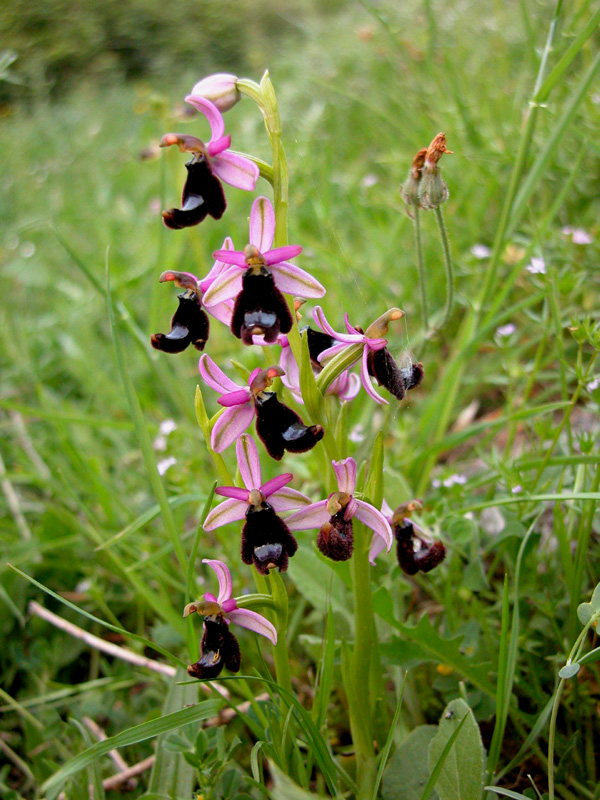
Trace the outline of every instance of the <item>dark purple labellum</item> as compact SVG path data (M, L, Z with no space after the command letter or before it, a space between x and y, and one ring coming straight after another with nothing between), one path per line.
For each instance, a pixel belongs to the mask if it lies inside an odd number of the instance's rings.
M222 615L217 615L204 618L204 631L201 643L201 657L197 662L187 667L188 674L199 679L212 679L217 677L224 667L234 673L239 671L241 663L241 656L238 643L234 635L229 631L229 627Z
M263 502L259 508L249 506L246 515L246 521L242 530L242 540L241 551L242 561L246 564L254 564L260 574L268 574L270 569L278 568L280 572L287 571L289 558L293 556L297 549L297 542L285 523L275 512L268 502Z
M333 561L346 561L352 556L353 550L353 535L352 520L344 521L345 507L333 516L320 529L317 539L317 545L320 552Z
M178 295L179 305L171 320L171 331L167 334L158 333L151 336L151 343L154 348L169 353L180 353L192 343L197 350L203 350L209 335L209 322L207 314L201 307L198 296L194 292L184 293Z
M395 525L394 530L396 541L396 552L399 565L404 572L409 575L414 575L420 570L415 560L414 543L414 529L410 520L405 519L402 525Z
M311 363L317 370L322 370L323 366L318 360L320 354L331 347L335 346L338 342L327 334L314 330L309 327L301 329L306 332L308 346Z
M291 409L280 402L275 392L263 392L255 398L256 418L256 430L270 456L278 461L282 458L285 450L292 452L304 452L313 448L322 438L325 430L320 425L306 426L298 415Z
M263 335L267 343L274 343L280 333L290 332L293 322L290 311L283 295L276 287L270 270L262 265L259 274L255 274L254 268L249 268L244 274L242 281L242 289L236 298L231 321L231 329L234 335L242 340L245 345L252 345L252 334Z
M446 549L441 540L436 540L429 546L423 547L415 553L415 561L419 569L424 573L428 573L437 566L444 560L446 553Z
M221 183L217 177L213 175L209 165L204 156L196 156L185 165L188 171L188 176L182 193L182 208L162 212L164 224L171 229L180 229L196 225L203 221L207 215L220 220L226 208L226 201Z
M424 371L422 363L412 364L410 368L404 369L399 368L387 348L369 352L367 359L368 373L377 380L378 384L384 387L399 400L403 399L407 391L419 385L423 379Z

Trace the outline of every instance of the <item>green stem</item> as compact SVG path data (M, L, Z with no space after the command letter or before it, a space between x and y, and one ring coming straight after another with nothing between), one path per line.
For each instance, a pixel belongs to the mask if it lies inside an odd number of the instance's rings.
M414 224L413 228L414 232L414 239L417 259L418 275L424 333L424 339L426 339L429 328L427 299L423 256L421 236L420 217L420 210L418 206L414 204Z
M448 236L441 207L435 207L434 212L441 240L444 258L444 263L446 274L446 300L443 319L438 328L440 331L448 322L452 313L454 301L454 276Z
M282 578L278 571L272 570L269 576L269 583L276 616L277 642L273 649L277 684L289 692L293 693L291 678L290 664L287 643L288 607L288 594ZM285 709L285 703L282 698L282 708Z
M371 700L370 685L371 657L375 641L375 635L370 574L370 566L368 558L370 540L365 527L354 520L354 551L351 561L354 609L354 644L351 667L352 671L352 686L348 696L351 730L356 757L358 794L359 798L372 797L376 778L376 764L373 743L373 731L371 715Z

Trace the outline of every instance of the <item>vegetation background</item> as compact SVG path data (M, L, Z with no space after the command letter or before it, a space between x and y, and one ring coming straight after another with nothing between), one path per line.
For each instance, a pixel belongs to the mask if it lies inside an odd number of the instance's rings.
M365 397L351 403L347 420L356 460L368 458L376 431L386 429L386 498L392 507L414 496L424 498L424 523L448 544L448 561L428 577L407 581L389 555L374 570L382 602L391 597L397 629L381 623L381 650L391 676L381 720L384 742L402 672L410 667L394 743L398 746L416 726L437 721L447 702L461 695L474 710L499 783L534 798L528 773L541 792L547 791L548 720L559 669L581 629L576 612L600 578L596 506L600 481L597 369L599 127L600 117L598 6L593 2L449 2L442 0L207 2L6 0L0 13L0 219L0 267L3 283L0 317L1 636L0 790L7 799L39 797L39 786L63 763L90 745L87 732L71 720L95 719L110 737L180 706L166 690L173 680L109 657L29 613L32 600L97 635L157 657L129 635L107 631L99 619L149 640L186 661L186 630L180 616L186 592L160 512L150 455L144 456L120 372L131 378L152 441L167 418L178 425L156 457L177 459L163 480L183 546L189 554L215 476L194 417L197 353L172 358L150 350L149 334L167 328L174 294L156 281L161 270L173 267L203 275L226 234L243 245L249 197L231 189L224 219L174 234L161 226L160 210L176 204L184 170L180 153L155 153L160 134L172 129L206 135L198 116L184 116L182 99L198 78L218 70L258 79L268 67L278 93L291 178L290 240L306 247L302 264L328 287L324 308L339 328L342 308L360 325L394 304L406 310L405 326L391 341L395 355L422 354L427 378L406 404L381 413ZM451 198L444 208L455 263L457 299L452 321L440 335L424 343L412 227L398 193L415 152L443 129L453 152L442 163ZM312 702L329 611L340 635L352 637L347 576L319 559L307 534L286 578L290 593L294 684L307 709ZM599 671L593 661L566 685L556 722L557 797L598 799ZM214 797L257 796L248 726L238 718L228 725L220 749L243 740L226 773L205 768ZM263 124L255 108L244 100L226 118L237 149L269 157ZM250 585L249 570L238 568L238 533L202 536L195 575L213 585L199 557L221 558L231 564L238 593ZM443 262L433 219L425 215L422 223L430 307L440 313L445 299ZM338 756L349 740L336 648L330 711L321 733ZM286 460L305 492L320 496L319 467L309 454ZM104 757L69 783L69 798L87 797L87 782L109 776L114 768ZM209 353L219 364L241 356L230 336L214 322ZM184 765L177 753L202 752L192 726L160 744ZM106 303L106 263L125 368L116 361ZM253 637L242 633L245 674L266 669ZM87 620L8 567L9 563L95 618ZM154 752L148 739L123 751L130 764ZM160 791L142 778L130 796L160 797ZM383 784L384 798L397 797L392 771ZM544 259L545 273L527 271L532 258ZM260 355L245 351L244 366L256 367Z

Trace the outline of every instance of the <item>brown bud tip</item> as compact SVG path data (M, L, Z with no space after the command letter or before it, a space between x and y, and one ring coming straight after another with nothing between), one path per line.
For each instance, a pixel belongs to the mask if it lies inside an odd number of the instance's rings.
M196 137L187 134L171 133L167 133L160 139L159 146L160 148L176 145L181 152L198 153L204 153L206 149L204 143Z
M184 619L193 613L197 612L198 609L196 603L193 602L188 604L184 607L183 614Z
M277 366L274 366L267 369L267 378L272 379L279 377L285 374L285 372L282 368Z
M373 322L366 330L365 335L369 338L385 338L388 332L389 324L392 321L401 319L404 315L404 313L401 309L393 307L387 311Z
M285 374L285 372L280 366L272 366L265 370L261 370L254 378L250 386L252 393L256 396L270 387L272 380Z
M414 513L422 510L422 501L417 499L412 500L402 504L397 507L392 516L391 523L393 525L397 525L401 524L403 520L410 516Z
M429 148L421 148L416 154L413 160L411 167L411 174L414 179L418 181L420 178L421 170L424 165L426 156Z
M447 149L446 137L445 133L441 132L435 136L426 152L425 162L429 166L435 166L438 162L443 154L453 154L453 152Z

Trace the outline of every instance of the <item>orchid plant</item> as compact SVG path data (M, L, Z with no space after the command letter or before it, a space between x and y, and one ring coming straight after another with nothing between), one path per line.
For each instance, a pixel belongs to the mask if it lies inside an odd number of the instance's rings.
M353 644L342 648L342 688L345 693L356 764L354 778L343 773L325 778L332 795L353 793L356 798L376 798L378 784L374 733L376 725L374 687L382 684L384 670L377 653L371 566L395 545L398 563L405 574L427 573L444 561L445 547L412 518L424 512L421 501L401 499L395 511L383 500L384 461L383 432L376 437L366 471L358 468L349 436L344 436L345 405L358 396L361 385L373 408L391 403L375 389L374 381L397 402L423 381L424 369L421 362L396 362L389 349L390 324L405 317L399 307L387 308L373 323L358 319L359 309L344 315L345 332L336 331L319 305L312 310L316 328L298 326L302 301L324 298L326 289L313 275L291 262L302 254L302 247L287 242L288 175L275 93L267 74L260 84L223 73L200 80L185 99L206 118L212 133L207 144L192 135L167 133L160 143L191 154L180 208L163 212L164 223L173 230L197 225L210 216L219 219L227 209L221 180L244 191L253 191L260 174L272 185L273 203L265 196L256 197L250 210L248 245L236 251L231 237L213 255L215 262L204 277L168 268L158 279L183 289L169 334L154 334L151 345L167 353L180 353L191 344L203 351L209 340L208 313L228 327L265 365L247 371L244 383L234 382L206 352L200 357L197 407L208 453L223 483L214 492L225 499L207 512L202 529L208 538L223 530L241 537L241 561L251 569L258 593L233 599L230 569L220 560L202 559L218 575L219 595L209 593L185 606L184 616L197 612L204 618L199 660L187 668L191 677L202 680L218 678L224 669L237 674L244 660L230 623L242 626L267 639L273 647L276 684L286 699L294 695L287 648L288 593L280 573L294 570L294 556L300 544L325 563L348 562L354 600ZM252 157L232 152L222 115L245 95L255 102L263 115L273 152L272 167ZM427 188L422 207L433 207L443 194L437 168L437 161L424 147L419 165L413 166L414 204L422 169ZM294 459L298 452L317 465L323 490L311 484L305 467L262 479L268 460ZM216 391L219 409L211 419L206 415L202 387ZM263 463L249 429L253 422L266 451ZM238 481L226 464L234 443ZM284 729L293 728L292 739L302 734L289 717ZM285 747L279 752L281 768L289 767ZM267 617L248 608L265 605ZM274 349L280 348L278 363L274 364Z

